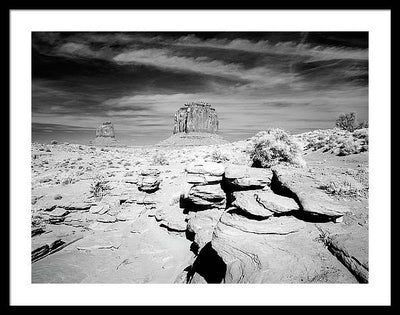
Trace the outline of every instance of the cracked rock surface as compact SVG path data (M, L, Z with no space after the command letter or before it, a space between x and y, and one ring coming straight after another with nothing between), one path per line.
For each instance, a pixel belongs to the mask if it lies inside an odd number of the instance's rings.
M304 150L307 167L299 168L279 165L269 169L252 168L247 151L248 141L200 146L174 146L108 147L60 143L32 144L32 283L364 283L368 281L368 152L345 156L337 156L328 152ZM154 157L164 154L167 163L158 163ZM345 183L346 190L338 190L337 185L331 183ZM223 155L224 159L214 158Z

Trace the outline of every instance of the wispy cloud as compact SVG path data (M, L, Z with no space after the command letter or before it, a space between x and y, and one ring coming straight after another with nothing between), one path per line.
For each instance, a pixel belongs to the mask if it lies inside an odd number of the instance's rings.
M368 53L367 44L352 46L352 39L341 44L340 40L331 40L335 35L326 36L319 42L316 37L300 34L244 33L196 33L190 34L166 33L41 33L33 34L33 44L32 122L42 124L51 123L67 126L94 129L105 120L112 120L117 130L137 138L144 135L162 140L171 131L174 112L188 101L203 100L212 103L219 115L223 135L236 137L276 125L293 130L299 130L306 125L311 128L329 126L339 112L354 110L364 119L368 112ZM80 132L70 127L65 127L70 132ZM366 36L361 36L359 42L364 43Z
M121 53L114 57L113 60L121 64L143 64L173 70L191 72L195 72L207 75L218 76L237 79L245 83L262 83L263 86L273 86L277 84L283 84L294 77L289 74L279 73L273 71L266 66L247 69L235 63L225 63L217 60L213 60L207 57L202 57L190 58L173 55L172 51L165 49L144 49L142 50L133 50Z
M175 41L175 45L202 47L210 47L228 50L242 50L244 51L274 54L290 55L307 56L311 58L310 60L348 59L353 59L368 60L368 49L363 49L327 46L319 46L291 41L287 42L279 42L274 44L266 40L253 41L245 39L236 39L232 40L226 39L213 39L203 40L193 35L190 35L181 37Z

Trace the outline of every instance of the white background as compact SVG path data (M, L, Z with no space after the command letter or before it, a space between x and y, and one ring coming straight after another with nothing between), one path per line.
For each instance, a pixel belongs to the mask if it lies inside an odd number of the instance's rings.
M390 11L366 11L274 10L188 11L184 10L172 11L143 11L117 10L109 11L33 10L15 10L10 12L11 79L11 159L10 260L10 305L251 305L390 305L390 297ZM369 31L369 113L370 135L370 188L369 221L370 237L369 284L289 284L194 285L162 284L31 284L31 203L31 31Z

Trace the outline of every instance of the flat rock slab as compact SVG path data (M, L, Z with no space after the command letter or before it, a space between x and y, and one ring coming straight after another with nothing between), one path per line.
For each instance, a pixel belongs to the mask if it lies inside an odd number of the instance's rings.
M171 231L182 232L186 231L187 225L186 219L186 215L183 213L184 209L179 208L177 204L176 206L166 206L157 210L155 216L156 220L160 222L160 225L165 227Z
M231 208L224 212L220 219L220 223L228 226L233 227L243 232L251 233L256 234L273 234L284 235L297 232L307 225L302 221L290 216L280 217L272 217L261 220L250 219L242 215L235 208Z
M159 188L161 181L160 177L156 176L146 176L140 178L137 184L140 191L149 192L153 192L159 189Z
M108 212L110 208L111 207L107 204L98 204L100 205L91 206L89 212L93 214L104 214Z
M99 215L97 219L98 222L107 223L113 223L117 221L117 218L114 216L107 214L103 214L105 215Z
M191 188L186 199L195 206L203 208L224 208L226 201L226 195L219 184L215 184L213 185L205 185L195 186Z
M240 165L230 165L226 167L225 174L225 179L228 185L237 190L252 189L258 189L263 188L270 185L272 177L272 171L269 169L257 168L253 168L248 166Z
M299 206L294 199L275 194L272 190L267 191L259 191L255 193L255 198L257 203L267 210L274 213L280 214L289 212L295 210L299 210Z
M62 208L57 208L53 210L49 213L49 216L56 217L63 217L69 214L70 213L69 211Z
M336 234L329 232L329 228L327 229L321 228L325 232L327 236L325 240L325 243L328 248L352 273L361 283L368 283L369 271L369 259L368 242L369 238L367 229L359 227L358 228L353 226L350 231L344 231Z
M273 215L275 213L260 204L256 199L257 193L261 192L257 190L248 190L246 191L238 191L233 193L233 200L232 205L238 208L242 211L261 218L267 218Z
M212 209L196 212L191 212L188 216L187 231L194 234L194 240L193 240L197 247L199 253L203 247L212 240L212 236L214 229L220 218L223 213L222 209Z
M279 166L281 167L274 167L273 169L275 184L279 189L288 191L297 201L300 204L303 211L330 217L339 217L344 215L349 210L344 203L341 203L333 199L320 189L318 187L317 179L302 169L289 168Z
M237 221L233 218L221 217L221 221L217 225L214 231L211 244L212 248L222 260L226 266L223 282L228 283L357 283L356 278L323 246L314 240L316 233L306 227L294 233L283 235L249 233L236 224L226 224L226 222ZM274 219L283 219L279 217Z
M137 219L146 209L143 205L131 204L124 205L120 211L117 215L117 219L122 221L131 220Z
M197 185L203 185L212 184L216 184L221 182L223 177L221 176L206 175L200 174L188 174L186 177L186 179L187 183Z
M169 283L173 283L177 277L192 259L193 255L190 251L190 242L182 237L170 234L160 227L153 218L148 218L139 222L143 233L131 233L131 223L121 221L118 229L106 231L95 231L90 235L58 252L46 257L32 265L32 283Z
M187 165L185 169L187 173L192 174L199 174L215 176L221 176L223 175L225 171L225 167L223 164L211 162L205 162L201 163L194 163Z
M153 168L149 168L147 169L143 169L140 171L140 175L145 176L156 176L160 175L161 171L159 169Z

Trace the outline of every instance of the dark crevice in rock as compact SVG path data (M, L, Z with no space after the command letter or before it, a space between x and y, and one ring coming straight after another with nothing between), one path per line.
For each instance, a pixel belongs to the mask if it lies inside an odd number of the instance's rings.
M36 227L38 228L33 228L31 231L31 236L34 237L34 236L42 234L46 232L46 230L42 227Z
M278 177L274 171L273 170L273 175L271 181L270 187L271 189L275 194L294 199L295 201L298 205L300 209L301 210L302 210L302 206L297 195L289 189L286 187L280 182Z
M290 211L292 212L291 215L296 218L303 221L313 223L325 223L329 222L333 220L332 217L320 214L313 213L304 211L302 210L297 210L295 211Z
M225 209L227 209L232 206L231 205L233 201L233 192L234 190L227 183L227 181L225 177L225 174L223 174L221 184L221 188L224 192L226 196L226 205Z
M187 283L191 283L191 281L195 273L199 274L200 276L204 278L207 283L221 283L224 281L227 267L222 259L212 247L209 241L202 249L188 272L187 277Z
M334 220L334 218L330 216L305 211L297 195L292 191L281 183L275 171L273 171L273 176L272 176L270 188L275 194L290 198L291 198L296 202L299 207L299 210L290 211L290 214L298 219L306 222L315 223L325 223Z
M227 211L227 213L232 214L236 214L251 220L260 221L267 220L268 218L266 217L254 215L250 213L244 211L239 208L234 207L236 208L231 208L231 209Z
M367 268L358 261L355 257L351 256L350 256L343 250L335 246L330 242L328 242L327 247L330 252L352 273L359 283L368 283L368 268Z
M253 162L251 166L251 167L258 168L262 168L261 161L257 160L253 160Z
M194 243L191 243L190 247L190 251L194 253L195 255L199 255L199 247L197 243L193 242Z
M187 240L188 238L188 240L193 242L195 237L195 233L190 231L187 229L186 228L185 235Z
M187 231L185 231L178 229L171 228L171 227L163 223L160 223L160 227L164 228L169 232L171 232L175 234L179 234L180 235L185 233Z

